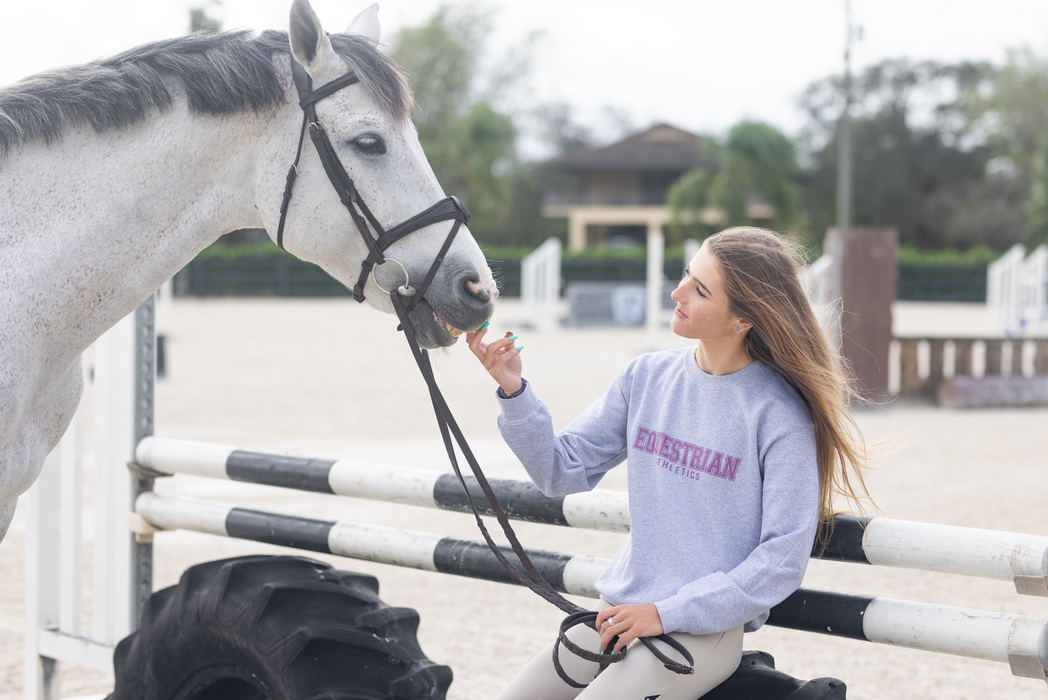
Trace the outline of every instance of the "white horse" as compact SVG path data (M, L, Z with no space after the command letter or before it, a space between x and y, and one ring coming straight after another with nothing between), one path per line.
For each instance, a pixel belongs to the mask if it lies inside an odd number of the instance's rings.
M317 103L317 114L362 198L386 230L445 197L423 153L409 115L414 104L402 72L378 51L377 4L360 13L345 34L326 35L307 0L294 0L289 31L190 36L140 47L110 59L30 77L0 92L0 537L6 533L19 495L31 485L73 416L83 390L81 354L100 334L130 312L205 247L228 231L255 226L276 233L286 173L295 156L302 116L291 74L292 55L318 87L354 69L361 81ZM349 287L355 283L367 250L307 138L283 237L284 247L299 257L317 264ZM411 318L423 347L451 346L460 331L475 329L491 316L496 287L482 252L463 227ZM386 253L404 265L416 281L425 275L454 222L443 220L394 243ZM403 282L399 266L381 265L363 289L371 306L392 313L390 299L377 285L390 288Z

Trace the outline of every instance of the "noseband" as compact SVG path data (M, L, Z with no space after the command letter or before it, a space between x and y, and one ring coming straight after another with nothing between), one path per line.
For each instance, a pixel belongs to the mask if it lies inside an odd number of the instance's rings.
M408 314L418 304L439 268L462 224L470 222L470 213L455 196L446 197L427 209L386 231L381 225L363 200L334 149L326 131L318 120L315 109L316 103L344 88L359 82L357 75L352 71L313 90L311 77L300 64L292 59L291 63L294 82L300 99L299 104L303 111L303 120L295 160L288 172L281 206L277 237L278 246L283 250L283 232L287 213L298 171L305 135L308 131L328 178L351 217L369 252L361 266L361 270L353 290L353 297L358 302L365 301L364 288L368 277L376 267L386 262L384 251L391 245L409 234L436 223L451 220L455 222L424 279L416 290L410 286L406 268L402 265L406 283L398 288L399 294L410 298L407 307Z
M563 623L552 656L557 674L568 684L578 689L586 686L567 676L557 656L561 644L583 659L597 663L602 671L611 663L623 661L626 652L611 656L615 640L600 655L579 647L566 636L567 630L581 623L595 629L596 612L585 609L567 600L547 582L534 566L517 537L437 385L427 352L420 348L409 315L423 297L462 224L469 222L470 214L457 198L450 196L387 231L383 229L363 200L341 162L315 112L316 102L360 81L352 71L313 90L311 78L302 66L292 59L292 73L303 111L303 121L295 159L287 175L277 234L277 244L283 251L283 230L307 130L332 185L350 214L369 252L363 263L352 295L357 302L364 301L364 285L376 267L388 261L401 266L406 282L396 289L386 290L375 280L376 285L388 294L417 364L427 384L437 421L452 467L462 486L483 537L496 558L517 581L568 614ZM407 269L398 261L384 256L383 252L396 241L427 226L450 219L454 223L427 274L417 289L411 287ZM452 438L459 446L522 568L509 561L489 534L459 467ZM685 647L666 634L655 637L641 637L640 641L670 670L680 674L692 674L694 660ZM658 639L682 655L688 664L673 661L654 645L652 639Z

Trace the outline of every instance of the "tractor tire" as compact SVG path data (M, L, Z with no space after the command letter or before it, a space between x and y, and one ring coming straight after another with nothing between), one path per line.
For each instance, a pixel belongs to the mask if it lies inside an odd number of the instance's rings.
M734 674L721 684L703 696L701 700L846 700L846 685L840 680L833 678L819 678L808 681L803 681L776 670L773 657L769 654L759 651L744 651L739 667Z
M154 593L143 608L140 629L119 643L114 654L116 682L112 700L442 700L453 677L450 668L429 662L415 640L419 617L413 609L389 607L378 598L378 581L371 576L340 571L315 560L292 556L248 556L191 566L177 585Z

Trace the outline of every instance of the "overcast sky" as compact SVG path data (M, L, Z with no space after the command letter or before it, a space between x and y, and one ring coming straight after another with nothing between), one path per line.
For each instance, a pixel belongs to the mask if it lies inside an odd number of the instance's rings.
M583 119L595 120L605 105L626 113L638 127L662 120L702 133L721 133L742 118L762 119L794 134L803 122L795 104L799 93L811 81L841 70L845 31L844 0L573 0L482 0L473 4L494 10L493 50L518 42L535 29L543 32L526 97L535 104L555 100L573 104ZM890 57L952 61L964 59L1003 60L1009 48L1027 46L1048 57L1048 0L852 0L854 21L865 30L852 55L857 68ZM185 0L0 0L0 86L52 67L83 62L150 41L186 32L189 8L201 2ZM227 28L286 29L290 0L225 0L213 10ZM400 27L421 22L441 4L440 0L385 0L379 13L387 38ZM342 31L367 1L311 0L327 30Z

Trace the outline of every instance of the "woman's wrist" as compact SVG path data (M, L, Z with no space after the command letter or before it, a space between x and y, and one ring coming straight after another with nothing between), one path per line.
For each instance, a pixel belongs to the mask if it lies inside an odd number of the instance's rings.
M515 398L523 393L527 385L526 379L521 378L519 386L515 388L511 385L507 388L501 384L496 393L498 397L504 399Z

